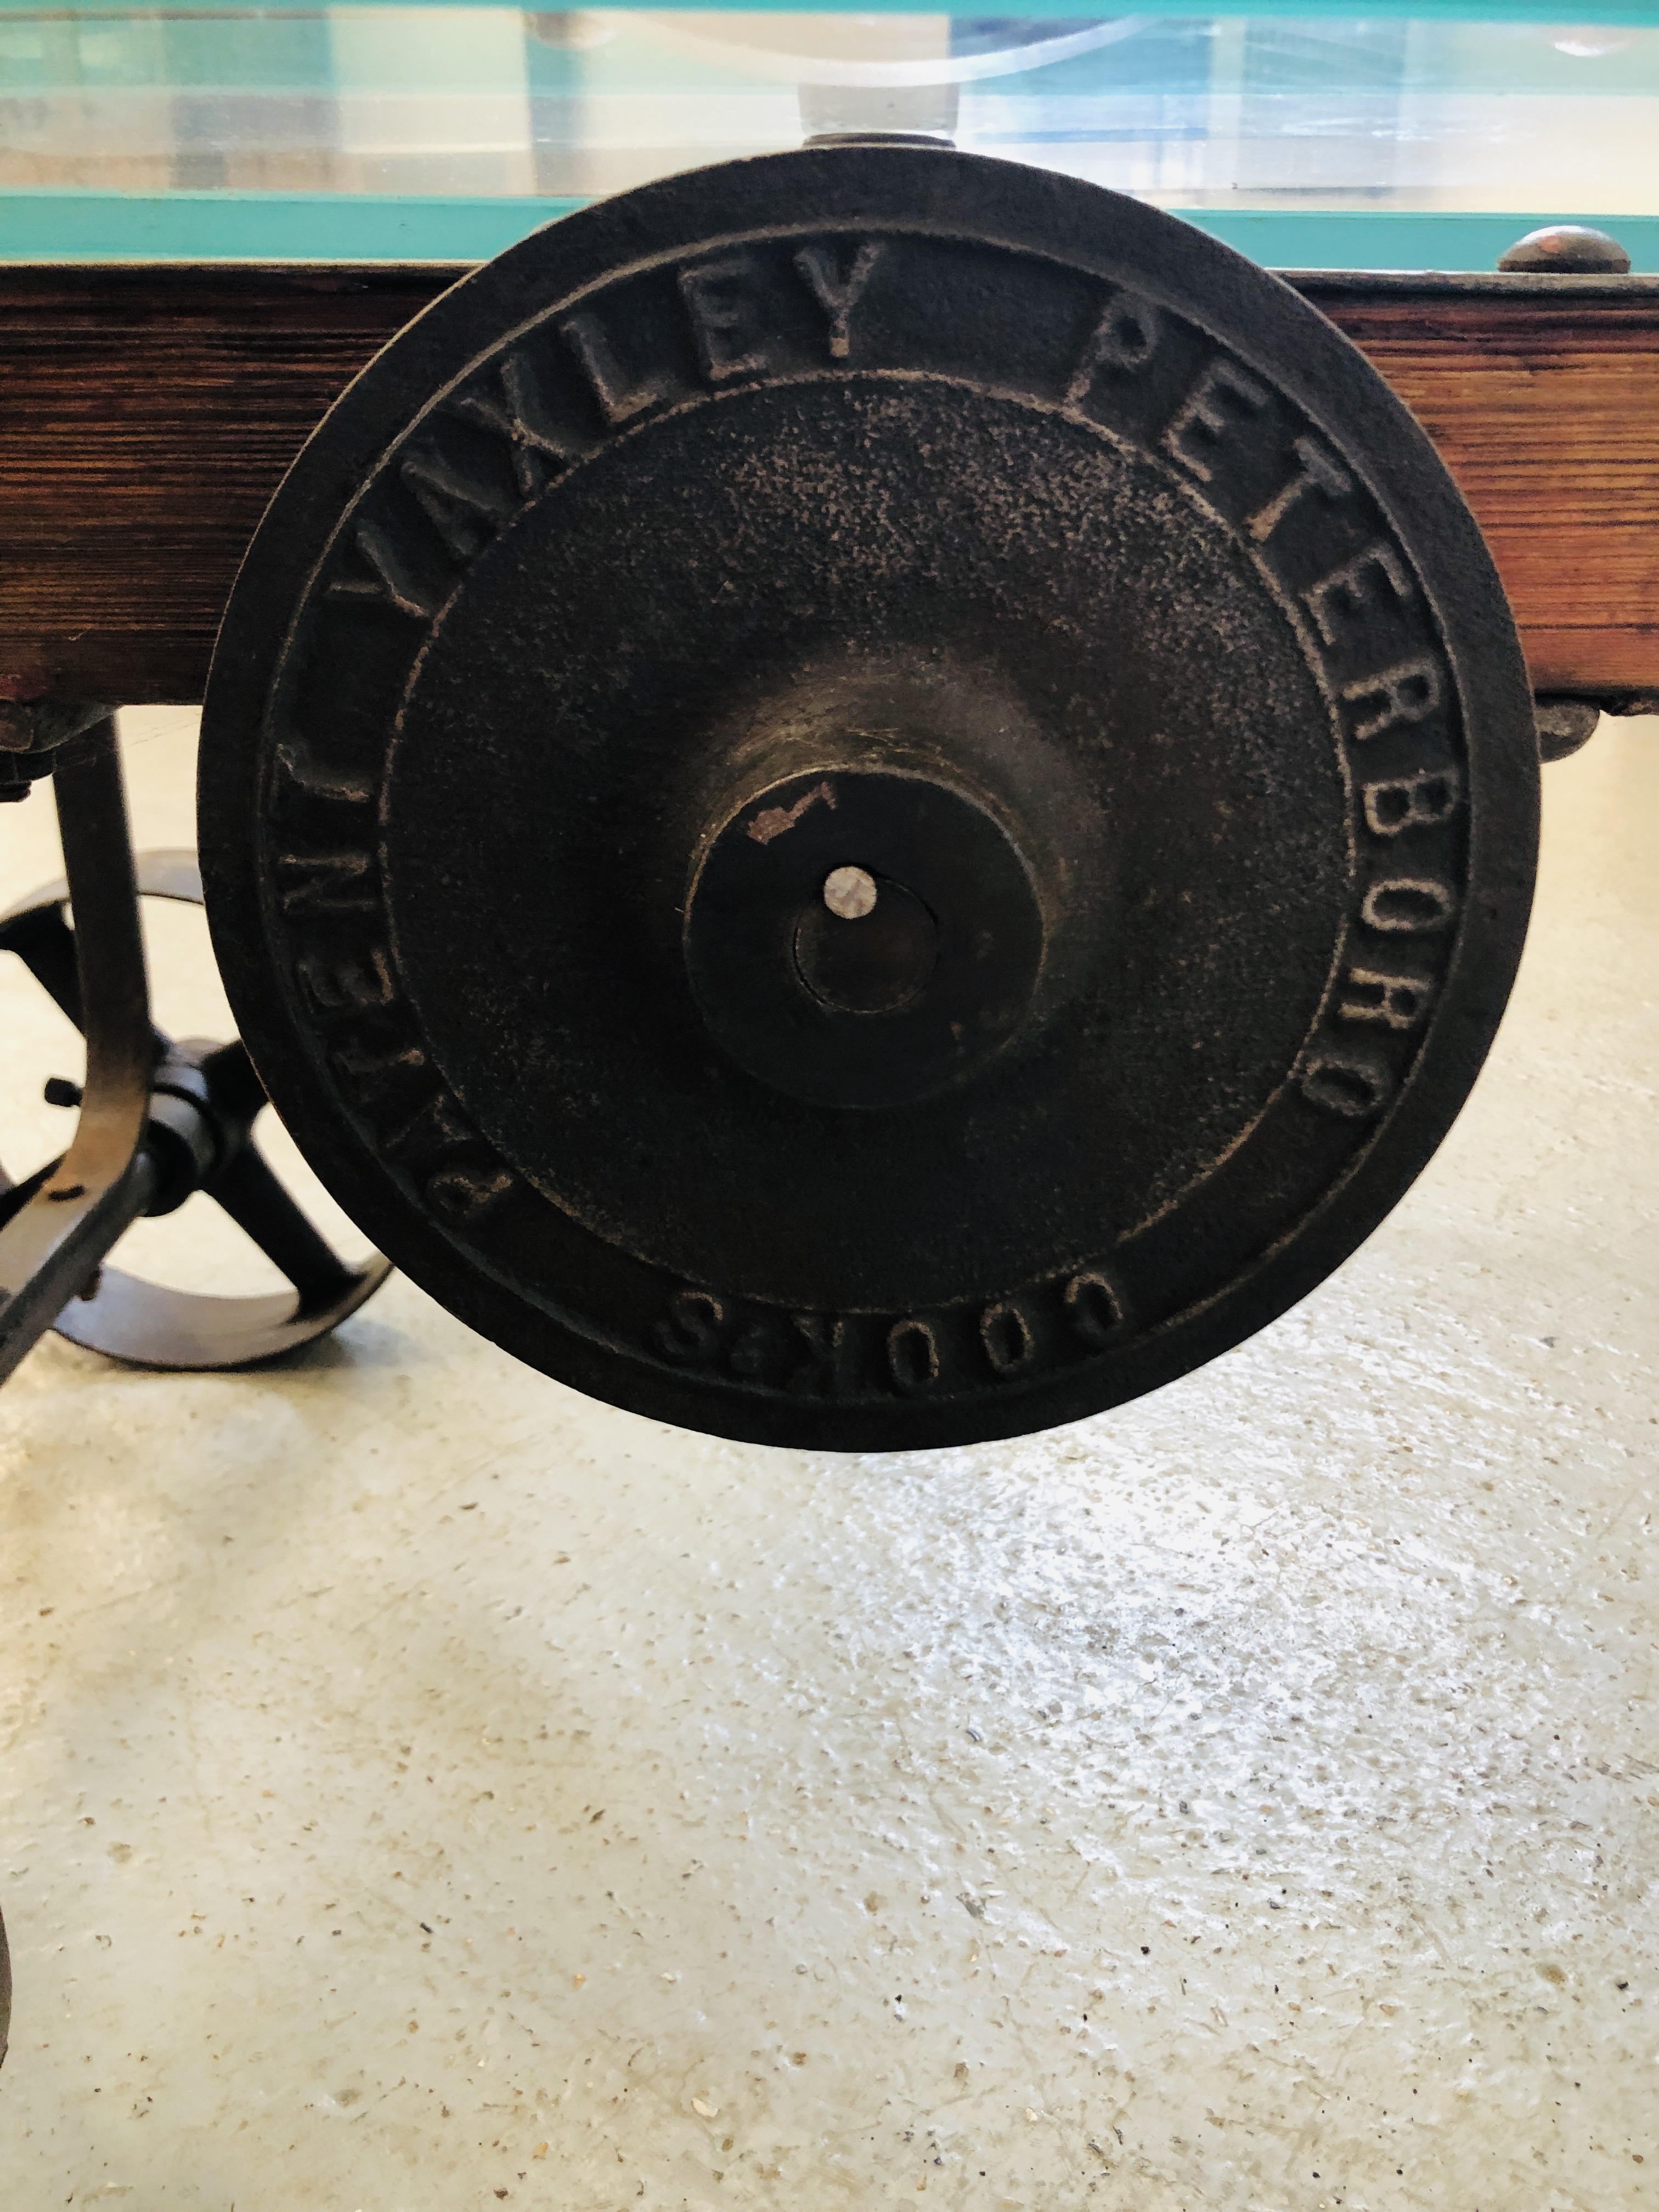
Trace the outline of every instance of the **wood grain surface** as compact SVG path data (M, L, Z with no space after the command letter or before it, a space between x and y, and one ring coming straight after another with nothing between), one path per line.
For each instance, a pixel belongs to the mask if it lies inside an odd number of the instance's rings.
M1510 599L1537 690L1601 694L1659 689L1659 290L1554 302L1534 295L1412 293L1396 287L1364 299L1352 286L1301 287L1370 358L1433 438L1483 528Z
M0 697L76 696L121 703L199 699L221 611L243 550L285 468L336 395L390 337L460 273L458 266L0 268ZM1599 694L1659 689L1659 292L1648 288L1565 300L1389 284L1370 294L1356 280L1305 278L1299 285L1370 356L1437 443L1486 532L1515 608L1537 689Z

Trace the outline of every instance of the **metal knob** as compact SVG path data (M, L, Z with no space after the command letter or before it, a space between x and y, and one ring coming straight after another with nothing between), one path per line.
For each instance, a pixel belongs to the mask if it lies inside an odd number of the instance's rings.
M1630 273L1632 263L1629 252L1609 234L1588 226L1564 224L1543 227L1523 236L1501 256L1497 265L1502 272L1622 275Z

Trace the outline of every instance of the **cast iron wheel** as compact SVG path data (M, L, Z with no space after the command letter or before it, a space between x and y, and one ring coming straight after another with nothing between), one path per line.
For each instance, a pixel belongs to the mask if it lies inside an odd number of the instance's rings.
M211 923L232 1004L283 1118L342 1204L451 1310L546 1372L647 1415L740 1437L850 1449L937 1445L1013 1433L1100 1410L1182 1375L1278 1316L1350 1254L1404 1193L1455 1119L1492 1039L1519 959L1534 866L1539 763L1527 671L1476 525L1423 432L1356 349L1287 287L1174 217L1070 179L927 146L848 143L720 167L647 186L557 222L461 282L391 343L342 398L298 459L252 543L222 627L203 723L200 830Z
M86 1347L132 1364L187 1370L240 1367L295 1349L331 1331L372 1296L392 1270L378 1254L353 1267L340 1260L305 1217L258 1149L250 1131L267 1097L240 1040L222 1046L189 1039L177 1045L157 1032L155 1112L165 1115L170 1085L196 1122L206 1121L221 1133L220 1155L198 1179L182 1157L175 1176L164 1174L155 1212L168 1211L197 1187L211 1197L289 1279L293 1291L246 1297L210 1296L152 1283L106 1265L99 1271L94 1294L71 1300L54 1322L58 1333ZM68 885L60 881L27 896L0 917L0 950L17 956L77 1028L82 1025L74 933L67 913ZM193 853L169 849L135 856L139 895L200 905L202 880ZM51 1174L55 1161L16 1186L0 1170L0 1224ZM165 1125L152 1121L149 1142L164 1151L178 1143ZM51 1093L58 1104L78 1104L77 1087L62 1083Z

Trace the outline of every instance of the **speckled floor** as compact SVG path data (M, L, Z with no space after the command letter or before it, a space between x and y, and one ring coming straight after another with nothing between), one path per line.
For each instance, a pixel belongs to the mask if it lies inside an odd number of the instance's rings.
M384 2212L936 2206L1265 2211L1617 2212L1659 2202L1659 1716L1656 1716L1659 1066L1659 725L1622 723L1547 775L1545 876L1521 988L1477 1097L1428 1175L1370 1247L1288 1320L1208 1370L1125 1412L1016 1444L902 1458L806 1456L695 1439L591 1404L513 1365L398 1280L331 1344L283 1373L182 1379L121 1371L51 1339L0 1396L0 1887L19 1984L0 2117L6 2203ZM36 1159L58 1118L27 1094L65 1055L26 984L3 975L1 1151ZM128 729L141 837L173 842L188 830L189 723L154 713ZM0 815L0 894L51 872L51 813L40 799ZM159 945L167 1019L210 988L188 915ZM187 1261L216 1280L236 1259L228 1243Z

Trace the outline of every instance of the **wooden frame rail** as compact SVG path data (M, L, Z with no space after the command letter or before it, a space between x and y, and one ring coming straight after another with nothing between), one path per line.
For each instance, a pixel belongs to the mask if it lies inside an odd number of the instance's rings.
M462 273L460 265L153 265L0 268L0 700L94 699L120 704L200 698L220 615L241 554L287 465L334 398L386 339ZM1537 690L1597 696L1659 691L1659 278L1302 275L1290 279L1364 350L1434 437L1487 534L1518 619Z

